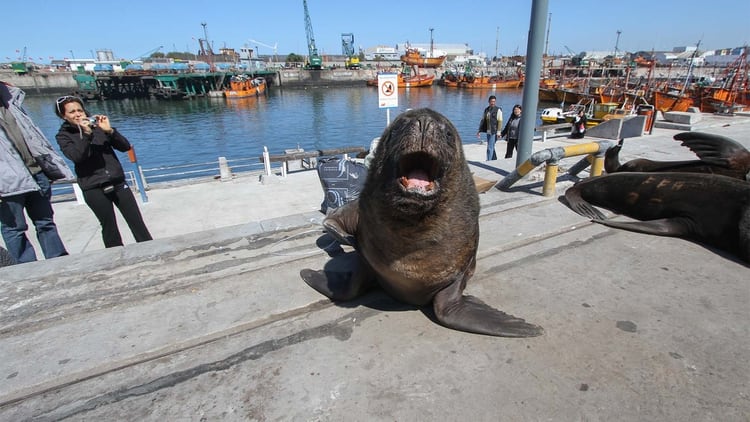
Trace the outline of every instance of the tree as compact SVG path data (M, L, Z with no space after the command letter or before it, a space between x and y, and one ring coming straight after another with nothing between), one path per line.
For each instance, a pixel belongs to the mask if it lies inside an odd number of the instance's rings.
M304 57L296 54L295 53L291 53L287 56L286 61L287 63L300 62L304 62Z

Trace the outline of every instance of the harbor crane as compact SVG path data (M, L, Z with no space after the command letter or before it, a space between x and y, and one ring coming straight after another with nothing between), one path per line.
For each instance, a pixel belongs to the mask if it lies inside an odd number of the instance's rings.
M308 51L309 55L308 60L308 69L320 70L322 67L322 58L319 54L316 46L311 21L309 14L306 0L303 0L304 15L305 21L306 32Z
M258 40L249 39L250 42L259 45L269 48L273 50L274 62L277 62L277 42L275 42L273 46L257 41ZM256 54L260 54L257 52L256 50Z
M342 41L342 54L346 55L345 64L346 69L360 69L360 60L358 55L356 54L354 46L354 33L341 33Z
M136 58L130 61L142 61L145 59L149 58L153 54L159 51L163 48L163 46L159 46L146 52L142 54Z

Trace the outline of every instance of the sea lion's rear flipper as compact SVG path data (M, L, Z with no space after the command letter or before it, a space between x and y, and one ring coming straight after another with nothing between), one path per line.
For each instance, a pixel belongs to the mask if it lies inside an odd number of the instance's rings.
M693 225L689 219L683 218L666 218L646 221L625 222L600 219L593 219L594 222L611 227L641 233L663 236L680 237L684 237L692 233L691 228Z
M619 154L622 148L623 143L625 139L620 139L617 145L611 147L606 150L605 153L604 170L605 168L606 173L613 173L617 172L620 166Z
M436 294L433 300L433 307L437 320L444 326L461 331L503 337L533 337L543 334L543 329L539 326L528 323L524 320L491 307L474 296L462 296L461 289L463 284L460 280L456 280L450 285Z
M580 187L574 185L566 190L565 197L568 207L579 215L592 219L603 220L607 217L592 205L585 201L582 197Z
M674 136L674 139L682 141L681 145L688 147L703 161L710 164L738 170L746 172L750 169L750 152L741 144L735 141L730 138L719 135L699 132L683 132Z
M326 231L337 240L340 244L356 247L356 234L359 218L358 199L346 204L335 210L327 217L323 220L322 224Z

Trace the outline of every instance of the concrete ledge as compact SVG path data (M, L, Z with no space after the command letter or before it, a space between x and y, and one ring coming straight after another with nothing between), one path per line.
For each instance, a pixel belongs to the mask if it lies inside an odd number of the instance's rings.
M670 122L680 124L694 124L702 120L702 114L698 113L682 112L671 111L664 113L664 119Z

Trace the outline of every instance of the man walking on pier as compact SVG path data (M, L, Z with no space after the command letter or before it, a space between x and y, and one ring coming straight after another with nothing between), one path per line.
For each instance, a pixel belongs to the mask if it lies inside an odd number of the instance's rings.
M59 179L74 179L74 175L60 155L55 151L50 143L21 107L25 94L21 89L0 80L0 230L8 252L19 263L35 261L37 258L33 247L26 235L27 225L24 210L35 225L38 240L46 259L68 254L62 242L53 219L53 210L51 204L51 181Z
M487 161L496 160L497 158L495 150L495 145L503 124L503 116L502 109L496 105L496 99L495 95L491 95L488 100L488 105L484 110L477 134L477 139L481 139L479 135L483 132L486 132L487 144Z

